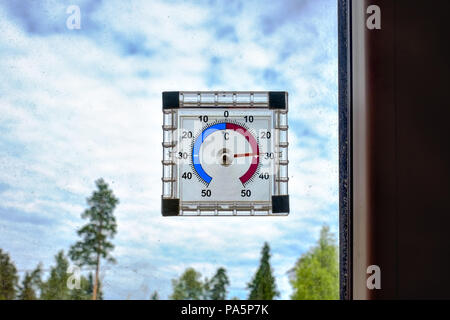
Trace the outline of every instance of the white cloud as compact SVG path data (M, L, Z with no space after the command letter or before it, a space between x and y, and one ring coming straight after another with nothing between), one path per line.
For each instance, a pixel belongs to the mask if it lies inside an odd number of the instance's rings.
M16 237L24 232L23 226L8 222L1 226L8 229L0 240L19 263L30 267L29 257L49 263L50 256L76 239L75 228L83 223L79 217L98 177L105 177L121 201L116 212L119 228L115 242L118 265L108 267L106 298L144 298L156 286L166 297L170 291L170 280L178 275L188 266L193 266L209 277L219 264L227 267L235 294L242 294L257 265L261 246L265 240L279 250L272 259L283 299L289 297L290 289L285 273L316 236L322 222L337 225L337 135L336 56L328 51L336 50L334 36L321 29L322 20L310 21L319 31L317 43L295 43L297 53L279 61L280 50L293 38L301 37L295 21L288 21L275 32L265 35L260 32L260 19L265 10L247 2L237 16L217 17L216 8L158 1L136 2L131 5L110 1L93 13L92 20L104 28L99 31L81 29L77 35L68 33L39 36L27 34L0 8L0 127L2 131L0 157L0 181L8 186L0 195L1 208L19 210L26 215L50 219L54 225L42 225L23 236L23 243ZM261 80L261 69L274 69L283 76L273 86L288 84L290 93L290 165L289 169L292 213L288 218L193 218L167 219L160 216L161 172L161 90L251 89L266 90L268 85ZM212 26L217 19L234 27L238 42L217 36ZM210 61L214 56L221 59L215 76L220 80L220 88L212 88L205 75L213 72ZM127 43L123 39L133 41L150 55L124 55ZM27 245L30 240L46 250L35 251ZM302 134L301 123L307 124L310 134ZM145 78L138 75L143 71L149 72ZM322 58L322 50L329 53Z

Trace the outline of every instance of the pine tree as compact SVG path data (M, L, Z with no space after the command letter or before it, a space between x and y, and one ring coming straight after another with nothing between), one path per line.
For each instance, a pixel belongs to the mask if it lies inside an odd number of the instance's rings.
M20 292L18 298L21 300L36 300L39 298L37 293L42 285L42 278L41 280L42 272L42 266L40 263L36 268L36 269L31 272L26 272L22 281L20 288Z
M171 299L176 300L200 300L203 296L204 292L203 291L204 286L201 280L201 274L192 268L188 268L184 272L179 279L172 280L173 290L171 297Z
M310 249L307 253L303 254L296 264L294 269L295 273L295 278L291 281L294 291L292 295L292 299L297 300L330 300L339 299L339 273L338 248L334 238L330 231L328 226L324 226L321 231L317 245Z
M4 252L0 248L0 300L12 300L16 298L16 290L18 279L17 270L13 262L11 261L8 253Z
M46 300L66 300L70 299L70 290L67 285L67 281L71 275L67 271L69 266L69 262L62 250L57 253L55 259L56 265L50 269L50 276L46 281L42 283L41 292L41 299Z
M220 267L217 271L215 275L213 277L208 283L208 288L210 293L208 298L212 300L225 300L227 295L227 287L229 284L229 280L226 273L226 269L222 267Z
M248 300L271 300L280 295L276 288L275 278L272 273L272 269L270 265L270 248L268 243L264 243L261 254L261 258L259 267L251 282L247 285L250 292Z
M78 235L83 239L73 245L70 250L69 254L72 260L80 266L91 266L96 268L92 298L94 300L98 299L99 285L99 281L100 263L102 258L110 262L116 262L110 253L114 249L114 245L108 240L113 238L117 231L117 225L113 212L119 201L102 178L96 181L97 189L87 201L89 208L85 210L81 218L88 219L88 223L78 230Z

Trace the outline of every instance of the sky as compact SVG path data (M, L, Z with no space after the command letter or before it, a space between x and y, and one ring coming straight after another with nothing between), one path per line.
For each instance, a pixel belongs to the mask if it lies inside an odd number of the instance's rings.
M262 245L266 241L271 245L271 261L281 299L289 299L292 290L287 274L298 258L314 244L323 225L328 224L337 237L338 218L337 10L336 0L226 1L199 0L195 1L156 0L148 1L63 1L0 1L0 247L10 254L21 274L42 262L49 269L58 250L67 250L77 239L76 230L86 222L80 217L98 178L103 177L121 201L115 212L119 231L114 239L116 264L103 264L103 291L106 299L147 299L155 289L166 300L172 291L171 280L177 277L188 267L193 267L209 279L220 265L226 268L230 279L229 297L247 298L246 286L257 269ZM260 90L289 91L289 188L291 211L288 217L241 217L163 218L160 212L161 186L162 130L161 91ZM71 5L79 5L81 18L80 29L67 29L66 22L70 15L66 10Z

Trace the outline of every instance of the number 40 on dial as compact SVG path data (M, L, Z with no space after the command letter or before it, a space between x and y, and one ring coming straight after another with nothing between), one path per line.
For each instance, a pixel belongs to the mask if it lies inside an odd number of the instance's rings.
M288 142L287 138L288 126L287 120L288 104L288 92L163 92L163 173L162 216L223 215L235 216L242 215L287 215L289 211L288 178Z

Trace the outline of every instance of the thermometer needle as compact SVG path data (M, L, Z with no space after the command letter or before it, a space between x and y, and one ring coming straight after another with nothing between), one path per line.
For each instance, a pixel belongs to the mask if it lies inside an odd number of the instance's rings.
M259 155L256 153L244 153L242 154L234 154L234 158L241 157L257 156Z

